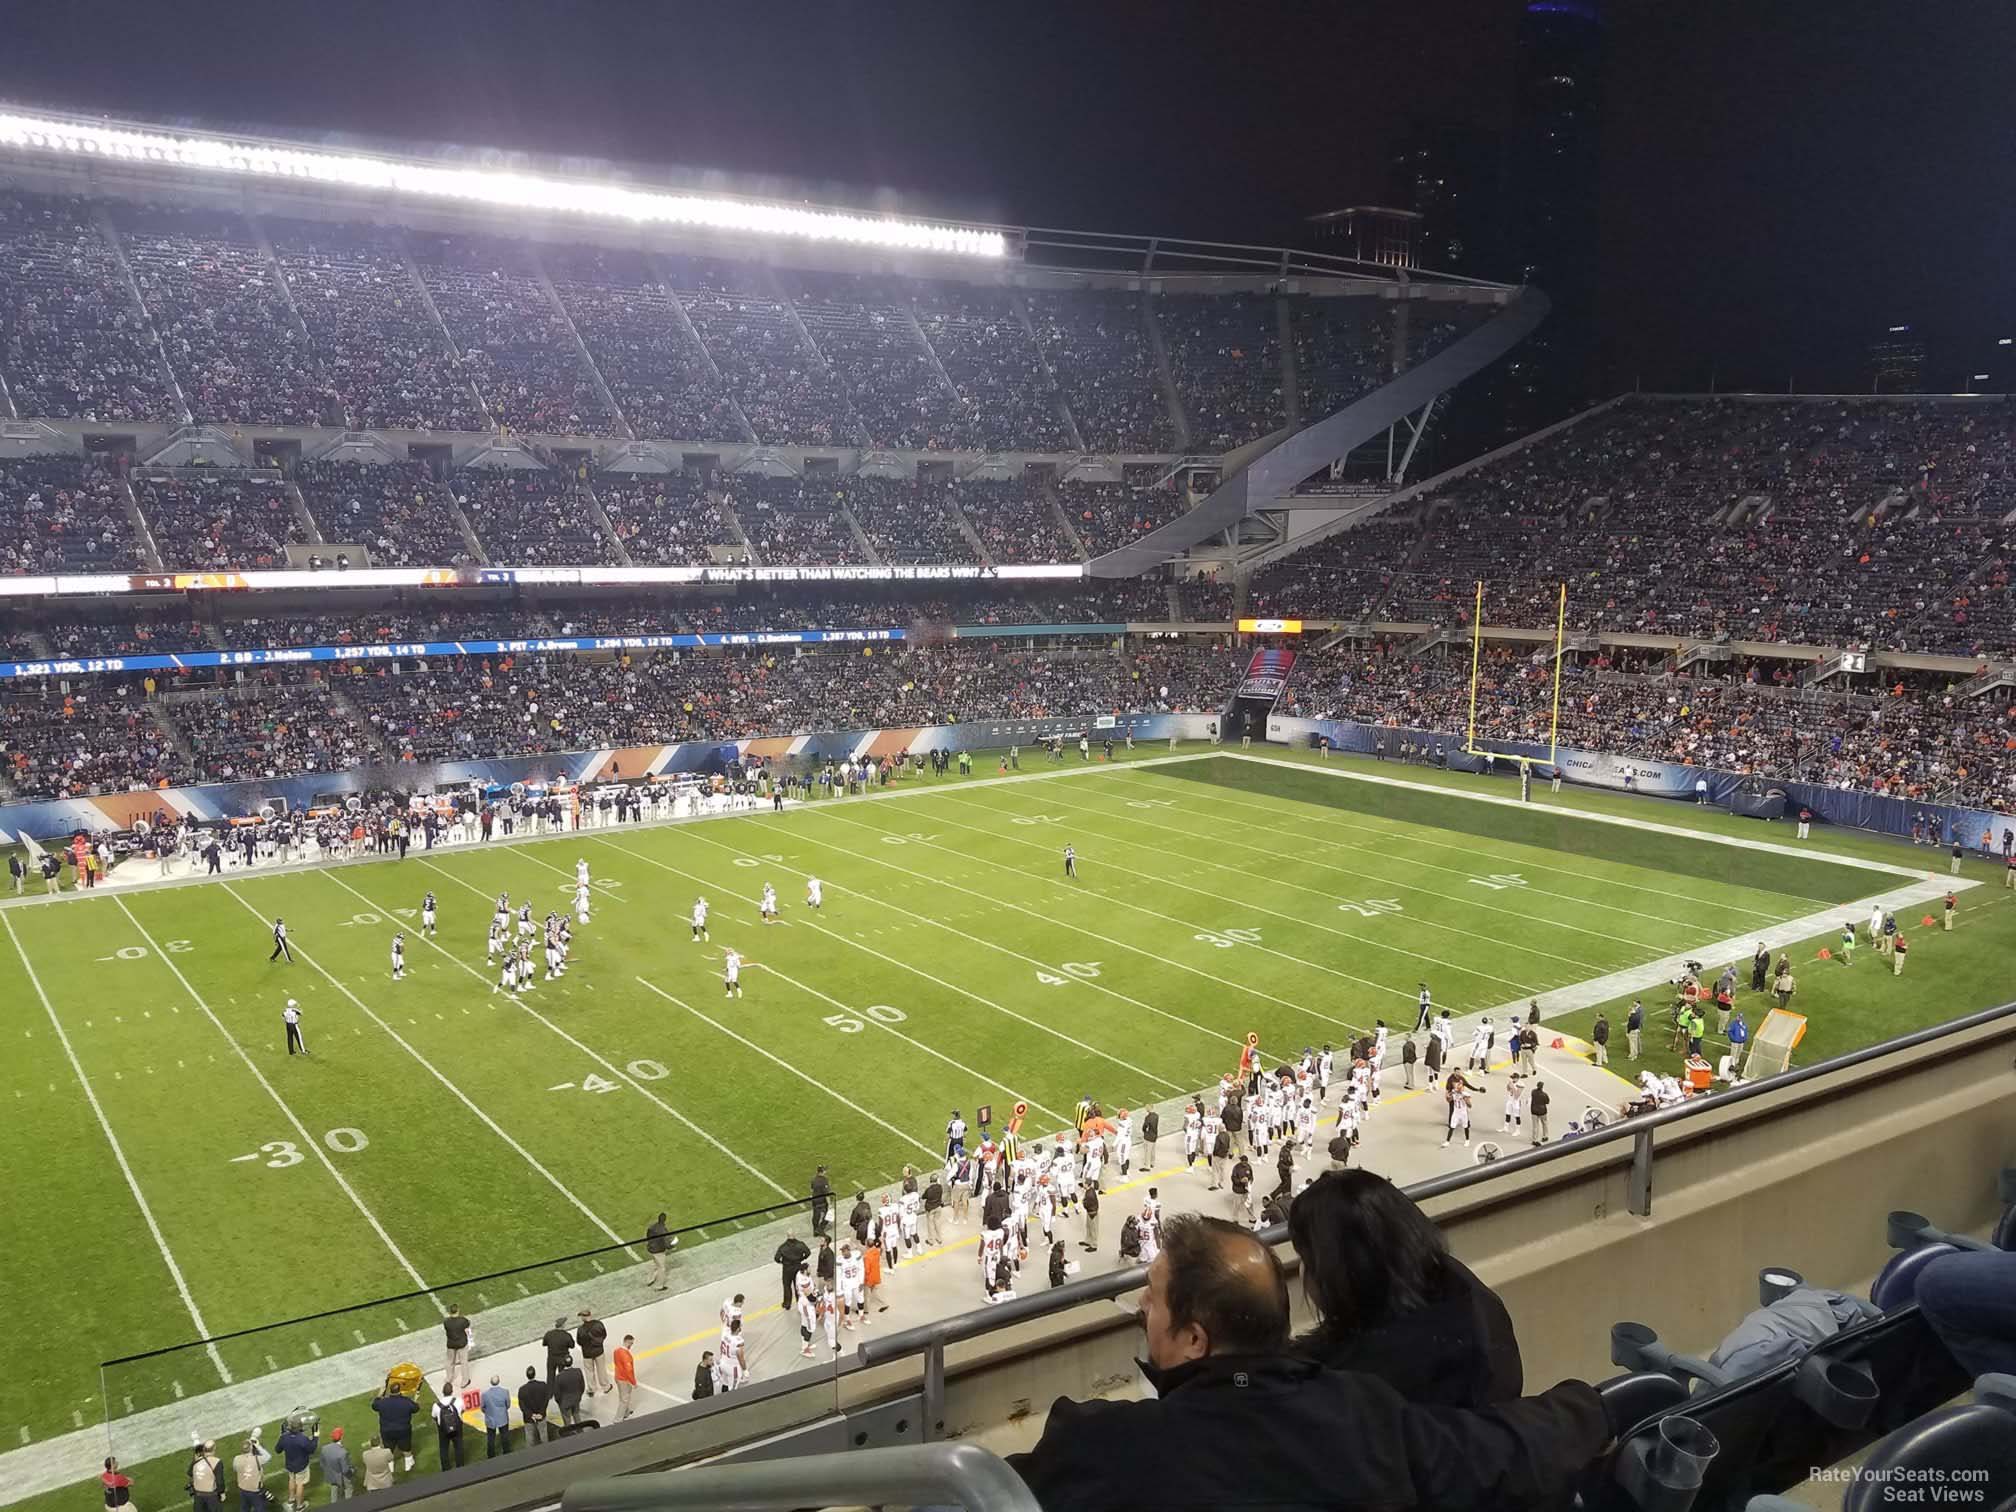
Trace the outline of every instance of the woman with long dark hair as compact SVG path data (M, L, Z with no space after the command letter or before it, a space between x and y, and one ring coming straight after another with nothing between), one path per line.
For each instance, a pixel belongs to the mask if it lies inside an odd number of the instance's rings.
M1386 1178L1358 1169L1324 1174L1295 1197L1288 1213L1290 1240L1301 1263L1303 1291L1320 1322L1294 1342L1297 1351L1331 1368L1377 1375L1411 1402L1473 1409L1522 1395L1523 1368L1508 1312L1496 1295L1449 1253L1442 1232Z

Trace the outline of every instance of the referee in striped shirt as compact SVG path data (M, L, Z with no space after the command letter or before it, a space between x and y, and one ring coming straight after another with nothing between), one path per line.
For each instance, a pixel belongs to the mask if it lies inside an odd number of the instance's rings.
M269 957L269 962L285 957L287 963L292 964L291 950L288 945L284 918L276 916L273 925L274 948Z

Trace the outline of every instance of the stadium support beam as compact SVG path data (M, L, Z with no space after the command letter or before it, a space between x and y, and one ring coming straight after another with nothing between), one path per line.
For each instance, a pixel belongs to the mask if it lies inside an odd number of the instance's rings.
M1110 579L1138 576L1236 524L1239 519L1290 494L1301 481L1417 412L1424 412L1439 395L1501 357L1539 325L1552 305L1538 289L1521 289L1498 316L1351 405L1289 435L1225 479L1202 504L1137 540L1092 560L1088 575Z

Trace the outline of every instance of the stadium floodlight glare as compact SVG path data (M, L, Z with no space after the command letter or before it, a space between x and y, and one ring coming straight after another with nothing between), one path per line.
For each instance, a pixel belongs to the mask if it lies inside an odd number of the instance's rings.
M147 128L0 112L0 146L273 180L311 181L415 198L449 199L514 209L903 250L997 259L1008 255L1008 239L997 230L842 211L560 179L542 175L319 150L247 139L172 134Z
M2012 338L2008 337L1998 339L1997 345L2005 347L2012 345Z

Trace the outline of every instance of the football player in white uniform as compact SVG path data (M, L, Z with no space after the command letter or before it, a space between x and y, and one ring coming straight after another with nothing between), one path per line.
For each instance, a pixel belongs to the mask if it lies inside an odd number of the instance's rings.
M403 932L395 932L390 945L391 973L394 981L403 980L405 967L404 956L404 941Z
M744 963L738 952L731 948L725 953L723 965L724 996L738 999L743 995L739 977L740 971Z
M578 884L575 891L574 909L578 922L585 925L590 920L590 901L589 890L586 884Z
M424 895L421 911L421 927L424 934L431 938L436 935L436 895L430 891Z
M845 1326L849 1330L855 1329L857 1316L865 1326L865 1267L862 1258L854 1252L852 1242L842 1241L836 1268L836 1280Z
M823 907L823 899L822 884L817 878L808 877L806 883L806 906L811 909L819 909Z
M768 925L776 921L778 905L774 886L766 882L763 887L759 905L759 913L762 924Z
M691 921L692 932L691 939L696 942L711 939L708 929L707 920L709 904L703 896L697 898L692 908Z

